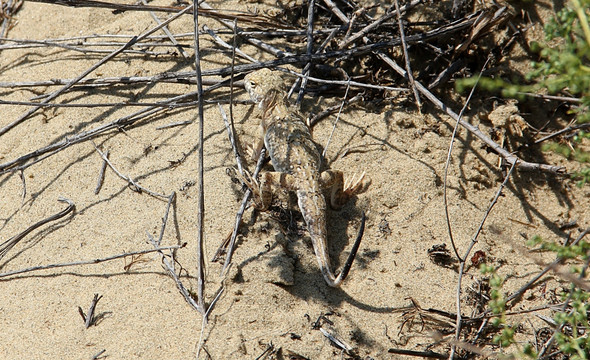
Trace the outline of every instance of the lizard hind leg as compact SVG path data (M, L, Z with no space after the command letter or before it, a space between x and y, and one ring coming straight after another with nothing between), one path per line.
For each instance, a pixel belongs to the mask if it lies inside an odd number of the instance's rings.
M344 176L342 171L334 170L326 170L321 175L321 186L325 189L330 189L330 205L332 208L337 210L342 208L348 201L352 197L356 194L362 192L367 185L364 180L365 178L365 171L357 178L356 174L344 181Z

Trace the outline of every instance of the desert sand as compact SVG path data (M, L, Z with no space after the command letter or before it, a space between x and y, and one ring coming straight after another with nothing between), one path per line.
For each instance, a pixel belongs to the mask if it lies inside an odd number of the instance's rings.
M229 89L223 88L207 95L205 107L204 179L205 203L206 303L223 287L204 329L201 315L184 300L157 253L87 265L43 270L0 278L0 359L90 359L104 350L100 359L195 359L201 341L200 359L257 359L268 347L281 348L282 359L294 353L309 359L398 359L404 356L387 352L393 348L448 354L454 334L454 319L435 315L421 317L411 304L456 314L458 263L435 264L427 250L444 243L453 258L444 212L443 189L444 169L454 122L428 102L419 113L409 93L396 93L393 100L378 107L358 103L344 108L325 157L330 168L342 170L349 176L365 172L371 184L340 211L328 211L330 254L336 270L342 266L358 230L362 211L368 214L365 235L349 276L339 289L329 288L321 277L307 232L292 197L280 196L278 202L291 223L288 229L270 213L246 211L232 265L226 276L220 276L222 263L209 261L232 229L243 193L231 173L236 163L216 101L229 113ZM65 196L76 205L71 214L33 230L0 259L0 273L42 265L103 258L119 254L153 248L147 236L159 237L167 200L136 191L107 167L100 193L94 191L103 161L95 149L108 150L112 166L146 189L164 195L176 194L161 246L187 244L176 252L176 266L186 287L196 292L198 129L197 107L172 109L68 147L24 169L22 181L19 170L0 175L0 243L68 206L57 199ZM481 251L506 279L505 292L515 291L543 268L536 261L548 263L555 258L550 254L530 251L525 242L536 235L559 242L590 224L588 187L578 189L572 180L544 173L515 171L485 223L471 254ZM102 107L63 107L42 109L0 137L0 163L6 163L37 150L138 111L141 107L115 103L152 102L197 90L194 84L157 83L80 88L57 97L56 103L115 104ZM463 256L503 179L496 154L487 152L481 142L461 128L454 144L447 181L448 209L457 250ZM138 35L156 25L148 12L120 12L99 8L74 8L26 1L8 34L9 38L39 40L97 34ZM0 50L0 83L75 78L109 53L78 53L61 47L46 47ZM169 53L158 56L123 53L91 73L87 77L151 76L166 72L194 70L194 59L183 59L173 47L149 49ZM510 105L528 120L537 115L530 110L482 96L466 111L470 122L487 131L491 120L479 115L497 110L499 119L511 118ZM549 273L513 307L520 310L555 302L564 280ZM240 146L256 142L258 113L252 104L237 103L232 110ZM200 37L203 70L231 64L231 53L220 52L209 36ZM468 260L461 293L463 315L469 316L477 310L468 295L485 276ZM47 86L30 88L2 88L1 100L26 101L58 89ZM522 326L516 337L523 342L533 339L535 330L547 325L529 313L510 317ZM301 111L313 114L341 102L340 97L307 95ZM332 114L313 127L313 138L324 147L337 118ZM30 106L1 105L0 127L17 120ZM95 293L102 296L96 307L98 322L86 329L77 307L87 311ZM229 2L210 2L215 9L273 9L273 3L239 5ZM570 168L574 165L555 154L538 152L535 161ZM173 34L193 32L191 15L170 23ZM353 347L348 356L326 338L319 327ZM248 44L240 48L258 60L269 56ZM212 18L200 19L213 29L223 28ZM235 88L235 99L248 100L244 90ZM578 227L561 229L558 225L576 220ZM173 127L159 127L187 120L191 123ZM193 39L185 36L180 42L193 45ZM174 5L163 0L149 4ZM483 338L480 345L490 344L490 338ZM396 86L408 86L398 77ZM551 316L548 309L536 313Z

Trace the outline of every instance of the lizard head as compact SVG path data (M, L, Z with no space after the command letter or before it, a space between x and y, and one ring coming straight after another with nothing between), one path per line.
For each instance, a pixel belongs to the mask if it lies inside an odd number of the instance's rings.
M249 94L252 100L259 104L259 107L264 108L278 101L284 97L283 91L283 86L284 82L277 71L274 71L264 68L248 74L244 79L244 87Z

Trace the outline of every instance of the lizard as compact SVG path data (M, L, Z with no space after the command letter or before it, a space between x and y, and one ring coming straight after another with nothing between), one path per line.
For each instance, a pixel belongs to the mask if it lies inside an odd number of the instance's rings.
M290 109L286 93L283 89L284 82L277 71L264 68L247 74L244 79L244 85L251 98L261 108L261 127L262 138L255 151L265 146L275 171L260 173L260 180L253 179L249 176L243 179L247 186L252 190L254 207L263 211L271 206L273 189L279 187L296 193L300 210L307 226L320 270L327 284L332 287L338 287L347 276L360 244L364 230L365 214L363 213L359 232L347 260L338 276L332 271L327 244L326 217L326 200L323 194L323 189L330 189L330 206L336 209L343 207L347 200L363 187L364 172L356 181L351 180L344 184L343 172L328 170L320 172L321 155L317 145L313 140L310 129L299 113Z

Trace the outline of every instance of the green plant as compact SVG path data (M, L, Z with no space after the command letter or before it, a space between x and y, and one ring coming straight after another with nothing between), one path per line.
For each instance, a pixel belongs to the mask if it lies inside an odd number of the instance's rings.
M588 318L590 293L572 282L569 291L562 295L563 301L569 306L569 310L564 309L555 313L554 318L559 330L556 334L555 340L559 348L564 354L569 355L571 359L580 360L585 360L590 359L590 338L587 333L590 328L590 323ZM574 245L566 246L552 242L548 242L537 236L530 241L530 245L534 246L541 245L542 248L556 253L562 259L575 261L570 267L570 272L580 279L584 279L590 259L590 242L586 241L581 241ZM574 263L581 263L585 265L581 266Z
M492 341L503 348L507 348L511 345L516 343L514 338L516 326L508 324L506 313L506 298L503 292L503 287L505 279L497 274L496 270L493 266L482 264L480 267L480 273L490 276L489 282L490 288L490 299L488 305L494 316L492 318L490 322L495 327L500 329L500 333L495 335ZM531 344L525 344L524 349L519 349L518 354L522 357L535 358L536 354L533 350Z

